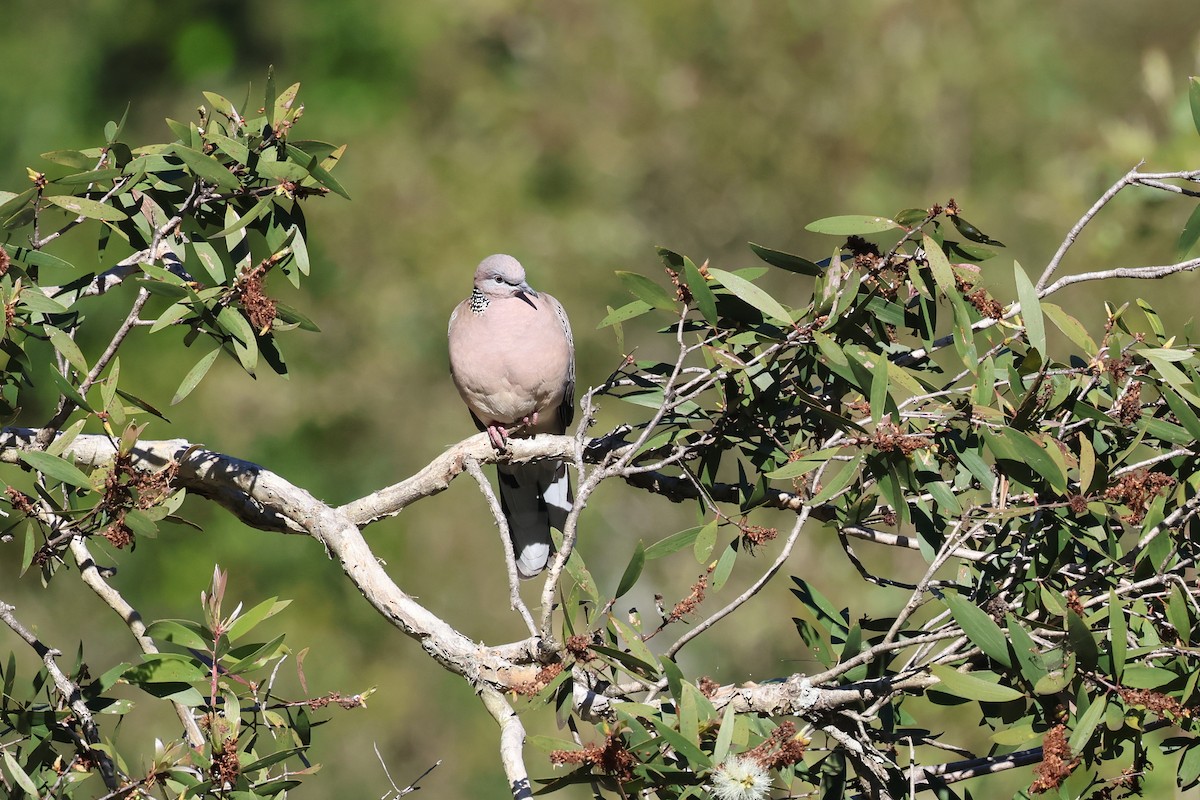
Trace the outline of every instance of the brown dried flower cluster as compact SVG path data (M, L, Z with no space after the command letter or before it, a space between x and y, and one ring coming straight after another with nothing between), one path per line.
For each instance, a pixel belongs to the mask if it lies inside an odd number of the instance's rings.
M122 549L134 543L134 534L124 520L129 509L147 509L162 501L169 494L178 470L178 463L172 462L157 472L148 472L136 469L130 454L122 453L115 457L113 466L106 477L104 494L97 508L112 515L112 521L101 533L115 547Z
M563 671L563 663L552 663L541 668L536 675L533 680L516 683L511 688L516 694L524 696L535 696Z
M1130 426L1137 422L1142 416L1141 398L1143 385L1135 380L1122 395L1114 407L1114 415L1122 424Z
M36 514L32 504L32 498L14 487L10 485L6 487L5 492L14 508L27 516L31 516Z
M233 786L240 772L240 766L237 751L237 737L230 737L224 741L221 753L215 755L212 762L211 771L212 780L216 787Z
M745 755L755 760L766 769L783 769L802 760L808 744L807 740L797 737L795 724L789 720L785 720L758 746L746 752Z
M335 704L344 709L348 710L362 707L366 707L366 700L362 695L358 694L347 696L342 695L340 692L332 692L326 695L308 700L302 703L312 710L320 709L333 704Z
M695 610L704 599L708 584L708 574L702 574L692 586L689 595L677 603L664 621L664 625L678 620Z
M708 676L701 676L697 681L697 687L704 696L711 699L715 696L717 691L720 687L719 683Z
M681 279L678 272L669 267L664 267L675 289L675 295L677 300L686 304L691 304L693 300L693 296L691 291L684 280Z
M1103 363L1103 370L1109 374L1115 383L1123 383L1128 375L1128 371L1132 365L1132 357L1127 353L1117 358L1112 358L1106 359Z
M633 755L626 749L619 734L613 732L607 738L603 747L594 744L588 745L581 750L556 750L551 752L549 757L552 764L556 766L585 764L598 769L622 783L632 780L633 776L632 769L637 762Z
M1080 494L1073 494L1068 500L1068 505L1074 515L1081 516L1087 512L1087 498Z
M738 526L741 532L741 537L749 552L753 553L754 548L762 545L777 538L779 531L775 528L755 525L739 524Z
M268 260L246 273L237 283L236 290L239 304L245 313L253 328L261 335L265 335L269 330L277 314L277 303L263 291L263 279L272 262Z
M1043 739L1043 761L1034 768L1035 779L1028 790L1032 793L1039 794L1057 788L1071 773L1081 760L1077 755L1073 757L1069 745L1065 726L1059 724L1048 730Z
M879 452L890 452L897 451L906 456L917 450L929 446L924 438L916 435L902 433L902 429L894 423L885 420L878 423L872 442Z
M1157 495L1175 485L1176 479L1166 474L1140 469L1122 476L1115 483L1106 489L1104 497L1108 501L1125 505L1130 509L1130 513L1121 519L1131 524L1138 524L1144 519L1149 501Z
M1172 716L1178 718L1191 716L1191 711L1183 706L1178 700L1160 692L1148 689L1138 689L1122 688L1117 692L1128 706L1141 706L1160 717Z
M10 257L5 249L0 246L0 277L7 273L11 263Z
M994 319L1002 319L1004 315L1004 306L989 294L986 288L977 286L956 273L955 278L956 287L963 296L982 316Z
M577 634L568 638L564 644L566 649L576 660L581 662L590 660L593 654L590 649L591 637L585 634Z
M1073 589L1066 591L1065 597L1067 608L1082 618L1085 614L1085 609L1078 592Z

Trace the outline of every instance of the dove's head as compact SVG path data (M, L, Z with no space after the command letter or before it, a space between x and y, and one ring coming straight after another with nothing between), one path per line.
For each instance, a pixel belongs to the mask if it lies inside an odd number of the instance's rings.
M474 277L474 287L490 298L499 298L518 297L529 303L528 297L535 298L539 296L526 281L524 268L516 259L509 255L497 254L486 257L476 269Z

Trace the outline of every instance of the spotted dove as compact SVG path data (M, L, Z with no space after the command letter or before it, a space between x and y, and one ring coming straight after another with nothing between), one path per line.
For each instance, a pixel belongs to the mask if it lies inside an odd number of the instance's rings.
M471 296L457 305L450 318L448 332L451 375L479 430L487 432L495 448L502 450L509 435L563 434L573 418L574 372L573 340L569 322L561 304L552 296L534 291L526 281L524 268L514 257L498 254L484 259L476 268ZM573 500L565 464L557 459L534 463L497 464L500 500L509 527L518 574L523 578L532 578L545 568L551 552L550 524L561 530Z

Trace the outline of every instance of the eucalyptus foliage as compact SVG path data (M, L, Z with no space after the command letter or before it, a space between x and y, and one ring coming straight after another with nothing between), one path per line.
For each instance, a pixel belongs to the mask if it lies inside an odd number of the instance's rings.
M1200 435L1200 363L1187 326L1179 333L1143 301L1114 302L1078 319L1055 296L1077 282L1168 277L1197 268L1198 211L1180 233L1177 263L1059 276L1071 244L1115 195L1129 189L1195 196L1200 172L1126 173L1082 219L1042 270L1004 265L1003 245L970 222L954 201L892 214L831 216L808 227L829 237L829 250L809 258L751 244L762 266L729 270L662 249L663 272L618 274L635 299L606 315L623 349L653 321L674 358L625 360L603 385L586 393L578 437L538 437L525 457L574 456L579 496L543 586L540 625L512 588L531 635L521 643L491 646L470 641L393 585L357 535L360 528L442 488L481 458L465 444L402 491L383 490L334 510L244 462L224 477L195 466L190 446L154 463L143 422L188 396L223 352L251 374L262 365L285 372L278 335L312 323L270 297L269 280L300 282L309 274L303 200L343 190L332 174L343 148L294 138L297 86L278 93L269 80L262 107L209 94L195 123L168 122L175 141L131 148L114 122L96 149L46 153L51 168L30 172L31 187L0 196L5 413L37 427L4 429L7 526L2 545L49 585L69 565L115 610L130 619L88 550L102 538L115 558L175 516L188 490L234 505L248 525L317 536L375 608L478 694L501 727L500 753L514 796L530 796L527 758L543 793L582 783L599 795L621 797L905 796L916 789L959 798L959 781L1032 765L1028 793L1104 797L1140 794L1152 763L1172 763L1180 788L1200 784L1200 749L1191 717L1197 704L1196 465ZM283 637L254 642L253 628L286 604L273 598L229 613L225 574L217 572L198 619L129 623L144 657L94 674L80 656L68 670L0 598L0 618L44 659L42 671L20 676L12 656L0 672L0 780L16 796L271 796L293 789L312 768L305 756L317 707L361 705L363 696L281 699L272 691ZM695 507L699 524L632 548L616 585L602 588L575 547L578 519L596 486L609 478ZM716 640L769 582L785 582L794 600L767 621L819 666L762 683L713 681L719 661L686 670L680 652L700 636ZM188 350L191 367L172 398L138 398L122 387L121 344L139 327ZM134 764L114 749L104 723L131 708L111 690L121 683L175 709L185 733L165 735L150 764ZM792 558L800 536L835 536L873 602L841 608L821 593L819 566ZM632 591L658 592L645 568L650 560L695 579L687 594L634 614L626 604ZM920 566L916 581L873 571L851 546L891 547ZM575 737L532 736L525 754L521 713L551 703ZM73 264L50 252L59 238L95 236L95 262ZM622 400L628 425L588 440L597 405ZM123 301L130 307L114 333L93 332L93 307ZM81 441L106 436L110 456L84 458ZM1192 80L1193 108L1200 131L1200 84ZM991 740L986 751L971 748L982 726Z
M275 301L264 288L268 281L301 282L309 273L303 200L344 191L330 172L344 149L293 135L303 112L295 84L280 92L268 78L264 98L237 103L208 92L194 122L167 121L172 141L132 147L123 137L124 119L108 123L97 147L44 153L44 170L29 169L29 188L0 194L0 297L4 310L0 407L7 422L44 413L38 433L7 467L5 549L21 554L19 571L38 570L47 587L61 567L74 563L90 586L108 589L107 603L126 616L89 552L88 540L107 539L106 547L133 549L140 537L153 537L165 521L175 522L186 491L174 484L174 465L152 474L134 469L132 453L147 421L190 394L222 352L252 375L263 364L282 374L287 368L277 338L293 328L316 329L304 315ZM144 653L141 661L95 669L81 650L65 672L53 663L58 652L33 639L46 667L22 674L12 652L1 670L0 737L2 793L17 797L126 796L151 790L169 796L272 796L292 787L314 769L302 754L310 742L311 713L330 699L281 699L271 692L278 663L290 652L281 636L261 642L251 635L256 625L286 607L287 601L266 600L247 610L228 608L225 573L217 572L198 621L159 620L146 627L134 613L126 618ZM149 764L130 762L110 744L111 730L84 717L118 721L137 704L111 694L117 683L137 686L147 702L173 703L192 724L182 738L164 733ZM172 398L140 398L123 388L139 366L120 360L120 347L139 326L158 338L174 334L181 356L194 362ZM115 452L111 460L86 472L64 455L85 429L109 437ZM98 305L128 305L125 321L105 333L93 319ZM83 260L66 261L59 240L79 240Z

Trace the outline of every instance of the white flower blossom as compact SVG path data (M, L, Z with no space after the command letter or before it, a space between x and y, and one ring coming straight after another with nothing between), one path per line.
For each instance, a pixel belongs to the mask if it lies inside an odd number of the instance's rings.
M711 794L717 800L764 800L772 782L767 771L757 760L736 755L731 755L713 772Z

